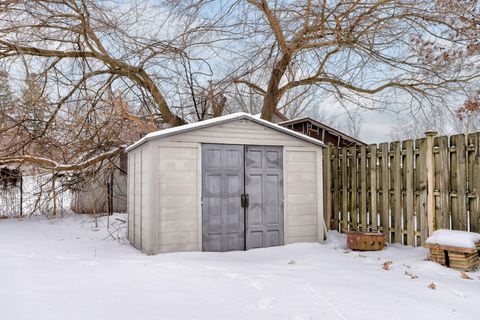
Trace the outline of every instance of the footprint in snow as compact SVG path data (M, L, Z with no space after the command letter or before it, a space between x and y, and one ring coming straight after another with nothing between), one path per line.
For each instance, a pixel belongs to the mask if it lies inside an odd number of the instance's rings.
M273 308L274 306L275 298L273 297L268 297L264 298L257 300L257 307L261 310L268 310Z

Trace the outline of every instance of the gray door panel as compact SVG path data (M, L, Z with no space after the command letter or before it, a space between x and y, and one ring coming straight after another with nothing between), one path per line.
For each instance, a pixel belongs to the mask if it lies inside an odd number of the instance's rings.
M240 205L240 198L244 190L244 147L240 145L227 145L205 144L202 146L203 202L202 224L203 242L202 246L204 251L220 251L245 250L245 239L244 210Z
M263 146L247 146L245 153L245 193L249 195L249 204L246 215L246 249L283 245L283 230L284 226L283 219L283 151L282 147Z

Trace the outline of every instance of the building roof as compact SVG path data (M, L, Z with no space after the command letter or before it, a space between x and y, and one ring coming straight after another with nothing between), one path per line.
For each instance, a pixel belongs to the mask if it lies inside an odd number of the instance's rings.
M258 118L250 114L241 112L219 117L179 126L166 129L154 132L148 134L138 141L126 148L127 153L128 152L138 147L148 141L166 137L213 126L239 120L248 120L288 135L322 147L326 146L324 143L318 140L281 126L270 122L266 120Z
M367 145L367 144L359 140L337 130L314 119L307 117L303 117L305 118L301 118L280 122L279 125L284 126L308 122L329 132L337 136L338 136L347 141L349 141L355 144L363 145Z

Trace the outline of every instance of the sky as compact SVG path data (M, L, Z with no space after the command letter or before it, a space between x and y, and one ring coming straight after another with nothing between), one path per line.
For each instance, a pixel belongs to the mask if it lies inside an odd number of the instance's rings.
M391 140L390 136L395 127L398 123L399 120L393 116L382 112L376 111L367 111L362 114L362 120L360 130L359 139L366 143L377 143L386 142Z

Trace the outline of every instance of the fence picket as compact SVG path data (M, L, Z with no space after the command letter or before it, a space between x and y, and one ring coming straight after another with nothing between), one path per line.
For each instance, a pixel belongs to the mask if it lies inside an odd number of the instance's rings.
M420 238L417 244L421 244L425 241L428 236L427 204L427 181L426 158L427 146L426 139L417 139L415 143L416 147L419 152L417 159L417 165L416 169L417 179L417 188L418 192L416 214L417 230L420 231Z
M350 173L351 173L350 177L351 181L350 192L350 219L353 230L355 230L358 228L357 207L357 193L358 189L357 180L358 182L357 175L357 147L353 146L349 148L351 156L350 161Z
M370 157L369 161L370 185L370 198L371 196L370 205L370 218L371 216L370 225L373 230L378 230L378 222L377 199L377 192L378 194L377 185L377 146L374 144L369 146Z
M341 213L342 217L341 230L349 230L348 211L349 207L348 204L348 184L349 180L348 167L348 148L341 148L341 175L342 197Z
M438 152L434 153L435 173L435 189L438 193L436 201L436 219L435 227L438 229L448 229L450 225L449 217L450 213L449 206L450 199L449 184L450 167L449 162L449 152L448 137L443 136L435 138L434 146L438 148Z
M386 235L389 241L389 207L389 162L388 147L388 143L380 143L381 157L381 181L382 203L381 226L383 231Z
M451 137L454 147L455 145L455 177L454 182L456 186L456 195L454 203L456 203L456 209L452 213L452 228L458 230L467 230L467 222L466 199L466 159L465 136L462 134L458 135L455 135Z
M332 146L330 145L324 149L323 154L323 168L324 172L323 177L324 207L325 205L324 212L324 219L327 226L331 226L332 224L332 164Z
M393 232L392 238L392 242L402 242L401 214L401 197L402 193L401 186L402 179L401 174L401 161L400 142L396 141L391 143L392 158L391 161L391 183L393 192L392 203L391 228Z
M405 152L405 156L403 166L403 170L405 178L405 198L403 211L403 218L404 224L403 228L406 232L405 243L408 245L414 245L415 234L414 225L414 178L414 157L413 140L408 140L403 142L403 148Z
M367 195L368 197L367 188L366 165L366 146L360 146L360 174L359 178L360 182L360 217L362 224L366 229L368 228L367 213Z
M480 232L480 133L473 133L468 136L468 145L472 147L472 151L469 157L469 169L468 173L469 181L469 190L473 197L470 201L470 231L475 232Z
M333 188L333 196L332 194L333 202L333 225L330 227L333 227L333 230L339 230L340 216L340 201L339 168L339 148L334 148L332 152L333 158L332 172Z

